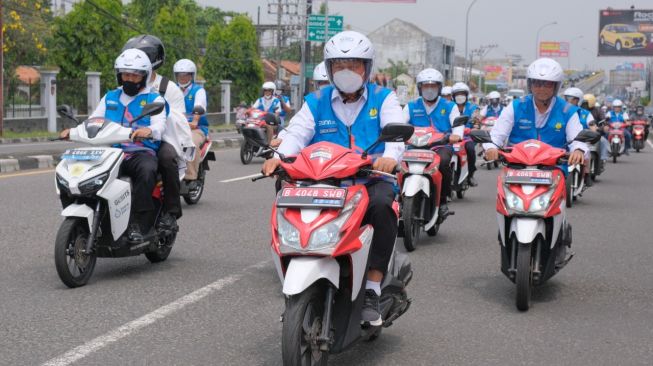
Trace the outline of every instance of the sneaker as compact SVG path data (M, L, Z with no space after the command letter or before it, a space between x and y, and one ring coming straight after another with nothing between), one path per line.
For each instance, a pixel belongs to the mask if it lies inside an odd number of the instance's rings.
M157 229L160 230L167 230L174 231L178 230L178 227L175 216L169 213L164 213L159 220L157 225Z
M129 225L127 239L130 244L138 244L143 242L144 241L144 237L142 233L138 224L134 223L133 223Z
M478 184L476 180L473 176L469 176L468 178L468 182L470 186L474 187L478 186Z
M449 211L448 206L445 202L444 204L441 204L439 210L439 215L442 219L446 218L449 214Z
M624 153L624 155L629 156L630 155L628 150L625 150Z
M372 326L382 326L382 318L380 312L379 297L374 290L366 289L364 303L362 308L361 319L362 323L367 323Z

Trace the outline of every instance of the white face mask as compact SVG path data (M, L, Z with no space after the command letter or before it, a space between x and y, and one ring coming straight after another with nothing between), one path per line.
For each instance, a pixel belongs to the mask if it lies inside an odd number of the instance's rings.
M431 102L435 100L438 96L439 89L438 91L438 89L428 88L429 89L424 89L422 92L422 97L427 101Z
M184 84L180 83L179 84L180 87L185 89L186 88L192 83L192 80L188 81L188 82Z
M363 83L363 79L360 74L357 73L348 69L344 69L335 73L333 77L333 81L335 85L338 89L344 93L353 93L357 91L362 87Z
M264 95L264 97L266 100L270 100L272 97L272 95Z
M459 95L455 96L455 102L458 104L465 104L467 100L467 97L464 95Z

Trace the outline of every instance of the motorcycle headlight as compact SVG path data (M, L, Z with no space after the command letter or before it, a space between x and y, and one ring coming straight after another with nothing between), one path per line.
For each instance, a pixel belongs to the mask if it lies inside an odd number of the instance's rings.
M309 250L317 250L326 248L335 245L339 242L342 227L350 217L362 197L362 193L359 190L347 203L337 218L325 224L314 230L310 237L308 247Z
M289 246L296 249L301 249L300 239L300 235L299 230L287 221L283 215L284 210L278 210L277 215L277 227L281 244Z
M505 194L505 201L508 208L514 210L522 212L524 211L523 201L519 196L515 194L506 187L504 190Z
M409 142L411 145L419 147L424 146L428 143L432 136L432 133L428 133L419 137L415 135L412 136Z
M531 204L528 211L529 212L533 213L543 211L547 208L552 195L554 191L554 189L550 189L552 190L547 191L531 201Z
M55 175L56 176L56 180L60 187L62 187L66 189L67 191L69 188L69 184L67 180L59 175L57 172Z
M80 183L78 186L80 193L84 195L94 193L100 189L101 189L107 180L109 176L109 172L100 175L89 179Z

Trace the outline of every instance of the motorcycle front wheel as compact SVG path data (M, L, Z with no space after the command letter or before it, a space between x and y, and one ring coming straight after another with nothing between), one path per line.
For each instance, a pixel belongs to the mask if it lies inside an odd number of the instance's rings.
M315 283L303 292L288 298L285 311L283 316L282 339L282 353L283 365L288 366L310 366L327 365L328 357L328 352L320 350L319 345L315 342L321 331L322 323L322 318L324 311L324 301L325 292L323 286Z
M84 253L89 235L89 230L88 225L85 219L74 217L69 217L64 220L60 227L55 240L54 257L56 270L62 282L67 286L73 288L84 286L90 278L93 272L97 258L95 253Z
M402 215L404 222L404 235L403 239L406 250L410 252L414 251L418 245L420 237L421 228L421 222L416 218L420 218L421 197L419 196L412 197L404 197L402 207Z
M513 239L513 245L518 245L517 259L516 288L516 308L521 311L526 311L529 309L531 297L532 279L532 265L531 244L524 244L518 243L516 239Z
M252 161L253 157L253 148L249 143L245 142L242 143L240 150L240 159L242 163L242 164L247 165Z

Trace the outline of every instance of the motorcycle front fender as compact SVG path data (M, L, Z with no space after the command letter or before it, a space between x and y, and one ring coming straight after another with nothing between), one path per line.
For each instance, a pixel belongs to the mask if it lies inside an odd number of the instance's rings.
M428 198L430 195L430 181L425 176L419 175L410 175L405 178L402 189L402 195L405 197L411 197L415 196L418 192L422 191Z
M535 218L515 217L511 220L510 227L510 236L514 233L519 243L530 243L534 241L538 234L541 234L544 239L546 239L545 235L546 231L545 224L543 219Z
M327 279L331 284L337 288L339 287L339 282L340 268L338 263L333 257L295 257L290 262L285 274L283 285L283 293L289 296L301 293L317 281L321 279Z
M92 231L92 226L94 213L93 209L86 205L80 204L70 204L62 211L61 216L66 217L76 217L85 218L89 227L89 232Z

